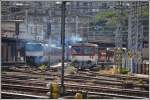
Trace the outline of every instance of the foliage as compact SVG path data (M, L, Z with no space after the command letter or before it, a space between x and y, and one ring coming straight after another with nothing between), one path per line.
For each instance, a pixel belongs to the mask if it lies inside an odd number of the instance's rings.
M126 68L121 68L120 66L119 73L124 74L128 74L129 70Z
M104 21L108 21L105 23L110 24L114 24L116 20L117 14L117 13L112 10L108 10L104 12L99 12L96 16L96 22L102 23L100 22ZM110 21L111 21L111 22L110 23Z
M47 66L44 64L40 66L39 69L41 70L41 74L43 74L46 70ZM41 80L45 80L45 79L44 75L41 75Z
M111 10L108 10L104 12L99 12L96 16L96 21L103 20L106 18L110 18L116 16L116 13L115 12Z
M98 23L102 24L103 22L103 25L116 25L118 20L118 16L117 11L115 11L111 9L109 10L104 11L106 12L98 12L95 17L96 19L96 23ZM139 15L140 17L144 17L149 16L149 8L146 6L144 6L141 13L140 10L141 10L139 7ZM125 25L127 25L127 24L128 20L127 22L128 18L128 11L127 10L123 10L121 14L122 20L123 20ZM140 15L142 12L142 16Z
M47 67L44 63L43 65L42 65L38 68L42 71L45 71Z
M117 24L117 20L116 22L117 18L118 17L111 17L113 18L109 18L107 21L106 25L111 25L112 26Z
M149 8L150 7L144 6L142 10L142 17L146 17L147 16L148 18L149 14Z
M97 35L102 34L106 35L107 33L107 35L114 34L115 30L116 32L116 27L118 23L118 17L119 15L117 10L110 9L103 11L99 12L95 15L95 19L94 20L96 21L90 22L90 26L93 26L88 30L91 31L95 31L95 32ZM128 13L129 15L128 9L123 9L120 15L122 16L120 16L121 18L121 25L124 26L126 26L121 29L123 30L122 31L126 32L127 30L127 28L124 28L127 27L128 25ZM138 10L139 9L138 15L139 13L139 19L142 18L147 18L148 20L149 12L149 8L147 6L143 6L142 10L139 6ZM145 25L147 25L147 23L143 19L142 23ZM110 26L114 26L112 28L108 27ZM142 33L145 34L145 33L146 32Z
M99 23L103 21L104 20L108 21L106 23L106 25L116 25L117 24L118 16L117 12L113 10L108 10L104 12L101 12L97 13L96 18L96 22L100 22ZM127 19L128 13L125 9L124 11L123 11L121 16L122 16L124 20Z

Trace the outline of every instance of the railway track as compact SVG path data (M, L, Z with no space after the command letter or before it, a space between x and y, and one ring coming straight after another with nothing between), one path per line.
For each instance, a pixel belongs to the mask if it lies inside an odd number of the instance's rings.
M67 87L71 89L83 90L95 92L111 93L118 94L126 95L130 96L134 96L147 97L149 96L149 91L144 91L129 89L125 89L113 88L107 87L97 86L83 85L78 86L77 84L66 84L66 88Z
M95 84L100 85L107 85L111 86L122 87L123 85L122 81L123 82L124 81L120 80L109 79L102 77L104 78L100 78L85 76L76 76L78 75L73 76L69 75L71 76L65 76L64 80L67 82L77 82L92 83L94 86L94 84L97 85ZM40 79L41 76L37 77L31 77L30 75L30 77L26 75L15 75L13 76L9 75L6 75L2 76L2 82L4 78L7 79L15 78L16 79L24 80L28 80L32 79L30 80L36 79L34 80L39 79ZM147 88L150 86L147 84L142 85L134 84L133 87L138 88L136 87L140 88L138 87L143 88ZM45 82L47 79L47 81L51 80L55 80L57 78L51 77L45 77Z
M2 72L5 74L10 73L10 72L23 74L32 75L41 75L54 76L59 76L61 75L56 72L46 71L45 73L41 73L41 71L37 70L38 71L26 70L16 70L12 71L12 70L8 72Z
M97 72L91 71L84 71L86 72L82 71L80 71L77 73L81 76L78 76L80 77L76 76L77 77L79 78L84 76L85 77L91 77L97 80L98 79L100 79L97 77L105 77L110 78L114 78L116 79L111 81L123 81L128 77L130 77L126 75L114 74L116 75L101 74ZM10 68L10 70L17 72L25 73L29 74L33 74L38 75L40 74L48 76L60 76L60 73L58 73L57 74L58 68L52 69L48 69L45 73L41 74L43 73L40 73L40 70L36 68L33 68L29 70L26 70L26 68L21 69L17 68L18 69ZM149 79L147 78L142 78L134 76L130 76L131 79L134 80L140 79L144 81L148 84L149 84Z
M34 92L38 93L36 92L38 91L39 93L43 93L43 97L45 93L46 94L49 90L49 89L37 87L29 86L14 85L2 84L2 89L5 89L3 88L8 89L13 89L22 91L26 92L30 92L29 91L33 93ZM90 91L88 93L89 95L93 95L106 96L110 97L110 96L118 98L127 98L134 99L145 98L149 98L147 97L143 97L140 95L142 97L137 96L129 95L122 94L114 93L113 94L110 88L107 92L110 91L111 93L106 93L106 91L104 93L104 90L100 90L100 89L99 87L99 91L102 91L100 92L96 91L98 92ZM79 87L79 85L74 85L70 86L66 84L65 83L67 90L68 91L72 90L73 91L77 90L78 91L77 87ZM88 90L87 88L89 88L89 90L93 90L91 89L94 87L84 86L80 86L80 90L82 90L81 88L85 89L83 90ZM129 91L127 91L128 93L129 94ZM136 93L138 93L137 90ZM116 91L119 92L121 91ZM143 93L145 93L144 91ZM132 92L133 94L133 91Z
M6 75L1 77L3 78L1 79L11 79L11 78L23 80L32 80L36 79L34 80L38 79L37 80L41 78L42 77L44 77L44 80L55 80L57 78L50 76L51 77L45 76L41 75L43 76L40 75L35 77L35 76L21 75L16 75L12 76L10 75Z
M84 82L88 82L89 80L94 83L97 84L105 84L110 85L123 86L123 84L124 80L118 80L113 78L112 80L112 78L108 78L103 76L101 78L99 77L94 77L82 75L68 75L70 76L65 76L65 80L68 81L74 81L79 82L83 81ZM141 88L144 89L142 88L146 89L147 88L148 89L149 88L149 84L139 85L141 84L135 84L134 82L133 87L137 88Z
M88 78L89 79L102 80L106 80L116 82L121 82L125 81L122 79L118 79L118 76L117 78L115 77L111 77L107 75L95 76L91 75L87 75L83 73L82 74L78 74L68 75L64 76L67 78L72 78L73 77L75 79L79 79L83 78L84 79ZM60 77L59 76L57 73L56 75L56 71L54 76L54 73L49 74L51 73L48 74L48 73L43 74L39 73L35 73L33 74L34 73L27 72L26 77L27 76L32 75L33 76L35 74L36 76L36 77L41 75L48 76L52 76L50 77L55 76ZM23 74L26 73L26 72L22 72L19 74ZM8 74L10 73L6 73L4 74ZM15 74L11 74L9 75L13 75ZM19 75L14 75L17 76Z
M122 82L124 80L118 80L114 78L104 77L106 76L96 77L91 76L79 75L68 75L64 77L68 78L79 79L89 79L87 80L91 79L98 80L102 81L102 80L116 82Z
M38 86L45 87L48 83L48 82L36 80L29 81L25 80L11 79L6 79L1 81L3 82L1 83L8 84L18 84L32 86Z
M111 93L127 95L137 96L137 97L139 96L144 97L148 97L149 93L148 91L135 90L131 89L124 89L114 88L108 87L96 86L76 84L65 84L66 88L69 89L85 90L88 91L96 92ZM16 80L10 79L12 80L8 79L10 80L6 79L8 80L3 81L5 80L2 81L2 89L7 90L7 89L10 90L16 90L29 92L34 91L32 92L38 91L40 93L45 93L45 94L49 91L46 87L46 84L48 83L41 82L41 83L37 81L33 82L35 81L31 82L27 82L25 83L24 81L20 80ZM26 86L26 85L30 85L31 86ZM22 85L17 85L20 84ZM9 84L6 84L7 83Z
M46 96L42 96L32 95L17 93L7 92L1 92L2 98L3 99L21 99L25 98L32 99L47 99L50 97Z
M119 74L109 75L111 74L102 74L98 72L90 71L89 70L87 71L83 72L85 71L79 71L79 74L81 74L89 76L98 76L96 77L101 76L102 76L114 78L121 79L123 80L127 78L128 77L129 77L133 80L135 80L140 79L144 81L149 82L149 78L147 77L148 78L144 78L131 75L133 76L131 76Z
M34 86L27 86L23 85L9 84L2 84L2 89L7 90L17 90L26 92L30 92L43 93L47 93L49 90L48 89L44 87Z
M89 95L101 96L111 99L117 98L116 99L120 98L121 100L121 98L128 99L145 99L143 97L131 96L122 95L114 94L110 93L112 94L108 93L94 92L88 92L88 96ZM70 92L75 93L77 93L75 92L79 90L67 90L67 92L72 93Z
M94 86L94 84L105 85L113 86L122 87L123 85L124 80L119 80L116 78L111 78L103 76L99 77L95 77L82 75L78 75L72 74L74 75L68 75L64 77L64 80L67 82L77 82L92 83ZM15 75L11 74L9 76L9 73L3 75L2 73L2 79L9 79L14 78L22 80L28 80L32 79L30 80L36 79L40 79L41 77L41 75L34 76L32 75L29 76L28 74L24 75L17 75L19 74ZM142 85L138 84L133 84L134 89L135 88L148 89L149 87L149 85L147 84ZM48 80L46 81L53 80L57 80L55 79L59 78L59 76L55 77L44 75L45 81Z
M83 77L81 78L88 77L88 78L91 77L93 79L100 80L98 79L103 80L100 78L99 77L115 78L115 80L114 79L110 81L119 81L121 82L123 81L128 77L127 75L123 75L117 74L115 75L101 74L97 72L91 71L87 70L89 71L82 72L84 71L80 71L78 72L79 76L75 76L79 78ZM14 68L16 69L13 68L10 68L10 71L11 69L14 73L14 71L23 73L32 74L38 75L41 74L47 76L60 76L60 73L56 72L58 71L58 68L53 69L49 69L44 73L42 73L44 74L40 73L40 70L36 68L33 68L29 70L26 70L26 68L21 69L17 68L18 69ZM149 79L147 78L141 78L134 76L130 76L131 79L134 80L140 79L147 83L148 85L149 83ZM68 77L67 75L66 77Z
M123 86L122 81L123 83L123 79L117 80L119 79L115 77L103 76L105 75L99 76L87 75L83 73L70 75L67 75L64 77L66 90L71 93L74 91L81 91L79 90L88 91L89 96L93 95L97 96L97 98L103 97L106 98L113 98L111 97L118 98L126 98L135 99L148 98L149 94L149 92L144 90L136 89L124 89L120 86ZM2 91L8 91L6 92L12 91L21 92L21 91L26 94L27 93L34 95L41 95L46 96L46 94L49 90L46 86L49 82L50 81L58 79L53 77L52 78L53 74L52 72L50 77L46 77L50 74L44 75L46 80L40 80L40 75L37 73L32 73L28 72L24 75L19 75L23 72L19 72L18 70L19 74L15 73L17 75L10 74L9 73L2 74ZM85 84L88 82L92 84L90 85ZM144 86L149 88L149 86L146 85ZM81 85L81 83L85 83L84 85ZM137 85L137 87L141 87L139 86ZM111 88L114 87L116 88ZM57 77L59 77L58 75ZM55 73L56 75L56 72ZM60 86L60 83L59 84Z

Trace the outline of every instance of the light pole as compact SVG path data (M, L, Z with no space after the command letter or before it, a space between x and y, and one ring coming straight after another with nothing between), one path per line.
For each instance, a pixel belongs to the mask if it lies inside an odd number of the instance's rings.
M62 1L61 10L61 37L62 51L62 64L61 77L61 90L60 91L61 95L64 95L65 90L64 81L64 66L65 54L64 56L65 52L65 9L66 11L65 4L66 6L66 1Z

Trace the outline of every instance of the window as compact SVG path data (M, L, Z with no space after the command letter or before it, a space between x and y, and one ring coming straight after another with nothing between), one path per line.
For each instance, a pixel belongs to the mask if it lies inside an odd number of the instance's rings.
M76 46L72 47L72 54L81 54L82 52L82 47L74 47Z
M79 2L79 5L82 6L83 6L83 2Z
M89 3L85 2L83 4L84 6L88 6L86 5Z
M26 44L25 48L27 52L28 51L42 51L43 49L42 45L40 44Z
M84 53L85 55L89 55L94 54L94 48L92 47L84 47Z
M106 8L107 7L107 3L102 3L102 7Z
M95 51L94 47L88 47L90 46L83 47L79 46L75 46L73 47L72 48L72 54L77 55L93 55Z

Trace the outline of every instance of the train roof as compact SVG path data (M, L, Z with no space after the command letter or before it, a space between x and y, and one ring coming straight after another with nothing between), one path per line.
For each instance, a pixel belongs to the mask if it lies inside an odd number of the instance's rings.
M87 43L78 43L71 45L74 46L91 46L98 47L98 45L97 44Z

